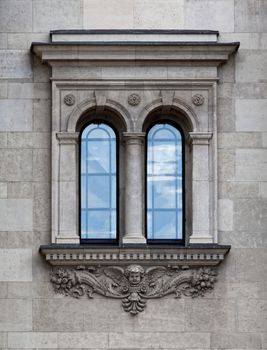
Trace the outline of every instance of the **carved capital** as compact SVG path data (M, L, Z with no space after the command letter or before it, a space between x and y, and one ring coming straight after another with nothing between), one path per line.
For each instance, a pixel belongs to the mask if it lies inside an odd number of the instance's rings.
M174 295L175 299L183 296L195 298L201 296L213 289L216 278L216 269L211 267L191 268L188 266L151 266L147 267L133 264L127 266L102 266L96 265L71 267L65 268L56 268L52 270L51 279L55 292L68 296L79 298L85 296L92 298L94 293L111 298L120 299L125 312L135 315L144 310L148 299L162 298L168 295Z

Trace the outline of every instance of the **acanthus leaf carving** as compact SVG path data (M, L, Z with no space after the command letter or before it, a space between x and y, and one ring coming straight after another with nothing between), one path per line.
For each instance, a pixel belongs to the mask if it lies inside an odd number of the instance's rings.
M172 294L177 298L184 296L193 298L201 296L213 289L216 281L216 272L215 268L206 267L196 268L190 268L187 266L177 267L179 266L154 266L145 268L140 265L132 265L124 267L120 266L79 266L75 268L57 268L52 270L51 279L55 292L68 296L79 298L85 295L89 298L92 298L94 293L107 297L121 299L123 310L133 315L135 315L144 310L148 299L160 298Z

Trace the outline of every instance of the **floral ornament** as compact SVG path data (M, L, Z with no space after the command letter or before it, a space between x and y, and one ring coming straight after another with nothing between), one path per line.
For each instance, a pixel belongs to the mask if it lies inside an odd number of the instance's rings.
M126 267L112 266L108 267L80 266L76 268L56 269L52 271L51 280L55 291L59 293L77 298L87 295L88 298L92 298L94 293L121 300L123 309L133 315L136 315L144 310L148 299L160 298L172 294L177 298L181 298L182 295L193 298L201 296L213 289L216 281L216 271L210 267L198 268L190 268L187 266L171 266L167 267L161 266L153 266L145 268L140 265L133 264Z
M75 96L72 94L68 94L64 96L64 102L67 106L71 106L75 104Z
M192 101L194 105L199 106L203 104L204 103L204 99L203 95L199 94L196 94L192 96Z
M133 106L135 106L139 104L141 100L141 99L140 95L139 95L135 93L134 93L128 96L128 103Z

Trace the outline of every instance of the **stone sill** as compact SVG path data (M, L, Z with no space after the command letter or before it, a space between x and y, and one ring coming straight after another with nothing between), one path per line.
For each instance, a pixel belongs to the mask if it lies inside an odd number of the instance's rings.
M131 247L97 246L62 244L52 244L50 245L44 245L40 246L40 252L51 265L56 266L68 266L91 265L109 265L124 266L130 264L141 264L145 266L155 265L160 266L171 266L175 265L180 266L216 266L220 264L230 250L231 246L227 245L205 244L195 244L185 247L149 246L145 247Z

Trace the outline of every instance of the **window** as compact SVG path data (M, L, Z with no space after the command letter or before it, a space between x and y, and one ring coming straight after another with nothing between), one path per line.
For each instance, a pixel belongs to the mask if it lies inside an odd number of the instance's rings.
M168 240L182 240L184 236L184 212L183 205L184 201L183 178L184 169L183 153L183 140L182 133L168 122L161 122L152 126L147 135L147 162L146 166L147 172L146 176L147 186L147 191L146 195L147 203L147 239L153 242Z
M80 221L81 241L106 240L116 240L117 236L117 158L116 143L117 145L116 135L112 127L104 123L92 123L88 125L82 130L80 138Z

